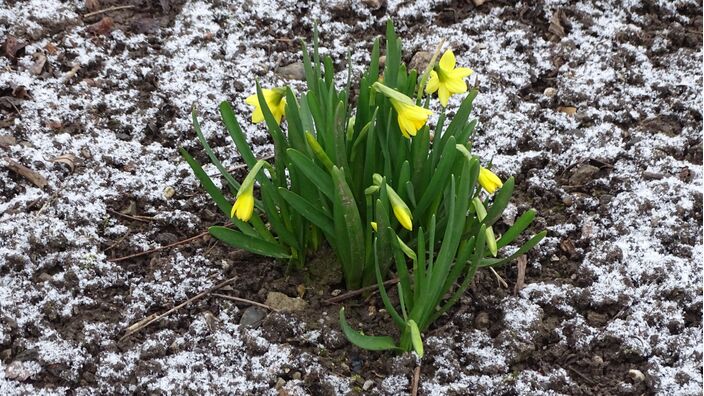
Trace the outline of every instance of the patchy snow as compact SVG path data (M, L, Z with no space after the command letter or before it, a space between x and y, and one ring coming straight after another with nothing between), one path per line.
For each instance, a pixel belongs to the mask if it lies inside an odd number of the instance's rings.
M85 18L84 1L29 1L0 4L0 40L10 33L27 44L16 65L0 55L0 92L5 96L21 85L30 97L16 100L20 115L0 133L17 141L0 152L46 176L49 185L42 190L8 170L0 158L0 394L120 394L165 392L277 394L276 384L289 368L318 378L331 393L351 392L353 381L288 342L269 341L261 331L239 327L240 308L219 301L213 329L202 312L213 308L205 303L170 316L145 337L118 344L126 327L150 314L171 307L221 281L229 257L212 257L206 248L177 248L137 261L112 262L113 251L140 253L199 233L220 219L176 149L181 145L199 153L188 112L196 106L204 132L226 167L238 164L238 156L217 116L217 103L230 99L258 156L271 152L265 129L247 122L249 107L243 102L258 77L264 85L287 83L275 74L276 68L301 59L295 37L309 34L315 21L320 21L322 52L333 57L343 77L345 55L350 50L355 74L365 65L373 37L382 33L387 13L395 19L408 56L447 38L460 64L472 67L481 89L473 114L480 119L474 150L492 163L500 176L517 175L522 194L516 214L534 205L550 234L530 259L526 286L517 297L480 297L480 303L494 305L502 328L497 333L454 325L447 334L429 337L420 390L425 394L470 393L560 394L584 380L578 375L588 363L554 360L526 367L527 356L563 355L574 348L619 364L618 390L646 392L628 378L627 369L636 366L646 375L647 393L691 395L702 394L702 306L702 49L689 44L687 30L701 32L701 5L692 0L641 2L584 1L572 7L568 1L520 2L514 8L487 3L479 10L446 0L388 1L384 11L370 11L366 1L282 2L273 7L267 2L184 1L169 16L157 8L150 14L111 14L117 23L108 35L94 35L86 29L101 17ZM393 374L376 382L374 392L396 394L409 391L410 375ZM297 321L291 324L292 334L323 349L320 331ZM548 22L557 10L566 10L566 36L550 40ZM584 187L572 185L582 167L591 163L599 168ZM31 73L34 53L47 55L47 65L40 76ZM291 394L307 394L306 382L292 379L283 387ZM66 154L77 156L75 172L50 159ZM143 216L142 228L116 213ZM575 244L574 257L560 248L567 239ZM573 117L557 110L560 105L576 107ZM181 322L189 323L183 333L170 328ZM449 109L458 107L461 97L452 97ZM74 65L80 66L75 77L65 77ZM165 187L176 189L174 197L165 198ZM547 87L556 89L554 97L543 94ZM531 23L531 15L542 18L543 24ZM19 377L8 368L23 369Z

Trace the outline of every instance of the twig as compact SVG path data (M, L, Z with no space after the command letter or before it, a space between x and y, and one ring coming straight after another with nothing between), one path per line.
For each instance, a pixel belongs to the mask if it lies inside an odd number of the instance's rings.
M525 281L525 276L527 263L527 259L525 255L522 255L518 257L517 263L517 267L518 271L516 283L514 287L514 296L518 294L520 290L524 287Z
M134 8L136 6L132 5L125 5L123 6L116 6L100 10L85 14L83 17L86 18L104 13L118 10Z
M323 301L328 304L334 304L349 298L362 294L367 291L373 290L377 288L377 285L371 285L373 286L368 286L360 289L354 290ZM395 279L388 280L383 283L384 286L392 285L398 282L400 280L397 278L393 278Z
M206 231L205 232L183 240L164 246L156 248L143 252L121 257L112 259L108 259L108 261L113 262L117 262L122 261L136 257L150 254L158 251L176 246L187 243L196 239L201 238L210 232Z
M411 395L413 396L417 396L419 387L420 375L421 365L420 367L420 364L415 368L413 377Z
M498 284L504 288L508 288L508 285L503 279L493 268L494 267L489 267L490 269L496 277L497 281Z
M143 216L130 215L113 210L108 208L107 211L116 215L118 215L132 220L149 223L149 222L153 221L153 217Z
M253 305L267 309L276 312L278 312L278 310L265 304L246 299L228 295L217 293L211 293L212 296L230 300L234 301L248 304Z
M205 291L200 293L193 297L161 314L157 315L153 314L128 327L125 334L117 342L121 342L131 335L132 335L153 323L163 318L185 306L235 281L238 277L234 277L224 281Z

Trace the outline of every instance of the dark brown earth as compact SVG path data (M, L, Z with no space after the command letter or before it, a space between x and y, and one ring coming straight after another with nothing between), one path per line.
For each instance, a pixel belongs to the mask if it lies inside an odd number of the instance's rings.
M325 303L334 290L345 289L340 281L329 283L308 273L285 273L285 265L231 249L206 236L176 246L179 253L186 257L202 250L210 261L202 264L219 273L219 278L238 278L231 288L221 293L262 302L271 290L293 296L300 295L299 285L305 285L306 310L295 313L270 313L257 325L269 341L294 345L299 354L317 356L326 370L345 377L360 378L356 391L362 393L363 379L381 380L391 375L405 375L410 382L417 362L409 356L400 359L390 353L367 352L348 344L339 330L336 314L342 305ZM522 354L509 361L512 374L528 369L543 373L565 368L576 386L565 382L551 383L546 390L575 395L619 395L628 370L648 371L648 356L627 353L616 339L603 338L586 349L574 349L562 344L554 331L557 325L571 316L549 304L541 304L545 316ZM499 287L491 272L480 272L463 302L434 325L429 335L450 335L470 329L485 330L493 339L501 334L503 313L497 303L512 293L518 274L514 263L498 271L510 288ZM532 207L540 213L531 233L555 224L575 224L593 208L579 207L551 189L527 188L524 181L545 166L555 166L547 154L524 161L517 179L514 201L520 211ZM540 261L541 266L528 266L525 283L545 282L586 287L594 282L593 274L578 270L591 246L578 227L560 242L561 250L530 252L528 262ZM639 27L646 33L640 36L618 35L618 40L649 48L655 36L668 36L672 46L648 53L653 62L682 48L702 49L702 5L677 10L692 20L690 26L675 26L653 4L640 9L651 23ZM55 318L54 328L63 338L83 344L90 355L98 356L101 347L85 339L83 324L89 322L121 323L130 288L126 285L85 291L86 295L100 302L65 321L48 309L45 315ZM503 8L500 18L521 21L538 37L555 38L554 29L544 17L542 1L514 7L513 2L495 0L477 8L469 1L453 1L436 8L432 23L448 27L470 14L491 12ZM102 7L129 4L135 8L109 13L113 29L148 34L150 51L159 51L163 38L156 27L168 27L181 9L183 1L160 1L99 2ZM628 180L612 180L609 186L581 183L580 172L591 172L587 179L608 174L613 164L595 158L587 163L562 165L562 176L555 181L574 194L598 198L600 215L609 217L606 205L617 192L630 187ZM220 310L231 310L231 302L210 296L196 302L114 346L124 351L150 338L162 328L187 334L194 318L208 311L217 317ZM343 300L351 322L369 334L397 334L375 294ZM610 305L594 306L587 294L574 298L575 308L596 329L629 312L629 301L620 301ZM149 232L164 246L193 236L173 224L134 220L115 213L111 214L134 233ZM134 276L149 278L157 268L168 278L173 249L164 249L120 262ZM571 61L568 53L554 53L555 74L545 74L521 91L520 100L539 101L542 107L554 108L577 99L563 96L560 103L536 98L553 83L558 67ZM61 367L51 368L29 382L40 388L94 386L96 366L84 365L78 382L64 378ZM171 102L162 108L155 120L147 126L142 144L157 142L172 148L184 143L163 137L159 132L172 117L185 117L188 109ZM334 394L334 390L321 385L319 372L309 372L303 361L297 361L280 377L287 381L301 375L310 394ZM684 121L701 125L701 113L688 113L677 119L659 117L648 121L648 128L676 134ZM11 342L1 345L3 362L30 358L20 344L23 337L38 337L30 324L24 335L14 334ZM178 351L161 347L146 351L129 381L137 386L137 393L147 393L136 382L140 375L152 372L151 360ZM665 155L702 165L702 136L685 147L674 147ZM213 204L201 205L197 199L187 210L200 216L201 229L222 221ZM0 86L0 96L12 97L17 106L0 106L2 120L21 116L22 98L8 88ZM107 237L102 245L112 259L135 254L135 250ZM320 329L325 350L300 338L295 324L303 322L308 330ZM564 31L569 32L571 20L591 24L576 6L562 7ZM421 368L423 376L434 377L436 346L429 345ZM702 328L702 303L687 312L684 328ZM294 60L299 44L283 40L262 48L272 53L290 51ZM384 32L382 23L374 30L353 29L349 37L368 42ZM158 82L158 76L152 76L133 88L144 92L145 100L137 106L149 107L149 93ZM101 43L102 15L73 22L94 25L92 40ZM634 383L629 395L652 394L657 385L648 380ZM71 241L57 240L31 253L40 256L64 249ZM356 16L343 6L331 10L333 21L348 22ZM94 78L103 66L98 62L78 71L79 79ZM507 153L541 149L528 139L506 149ZM46 72L63 74L71 69L72 57L68 56ZM68 290L77 287L78 276L68 273L56 285ZM68 26L47 25L42 34L58 38ZM76 134L85 133L81 123L64 120L64 129ZM44 273L51 275L64 271L59 258L55 266L35 275L39 284ZM292 31L298 36L311 39L308 27L293 22ZM234 98L247 90L237 80L226 87ZM254 342L245 344L245 351L254 356L263 354L262 346ZM413 28L417 21L411 17L396 21L401 31ZM691 213L701 231L702 211L700 198ZM613 119L623 129L640 127L636 120ZM117 212L126 208L128 200L116 199L107 206ZM672 242L672 249L696 236L678 234ZM203 196L203 191L179 192L179 199ZM22 192L0 186L7 200ZM626 70L635 60L627 57L615 60ZM278 36L260 20L261 35ZM618 260L621 252L616 248L605 256L605 260ZM16 40L26 43L40 39L19 33ZM665 100L676 94L675 90L655 93ZM170 308L174 301L163 301L156 314ZM228 145L221 136L210 143L217 147ZM130 126L119 126L127 140L131 134ZM22 127L15 129L15 139L25 139ZM583 119L582 126L590 126L599 120ZM557 143L550 150L561 153L563 143ZM565 332L566 338L579 338L581 334ZM308 11L304 3L299 9L302 17ZM15 175L12 179L20 186L23 178ZM206 160L203 152L195 152L197 159ZM125 167L129 164L103 164L110 167ZM151 203L136 201L137 209ZM238 322L245 306L232 319ZM463 362L457 361L457 370L463 372ZM219 265L224 258L229 263L225 269ZM373 15L384 16L384 6ZM334 38L321 36L323 44ZM26 210L38 211L42 203ZM508 388L503 394L517 394ZM240 329L246 340L248 330ZM456 53L470 49L458 47ZM691 177L685 171L680 178ZM11 265L2 271L14 271ZM323 309L331 314L321 316Z

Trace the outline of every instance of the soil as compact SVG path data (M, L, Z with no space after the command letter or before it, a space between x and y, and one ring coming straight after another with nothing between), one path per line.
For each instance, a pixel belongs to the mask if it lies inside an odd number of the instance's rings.
M322 4L286 0L275 8L263 1L31 1L0 4L0 158L9 157L46 179L46 187L0 162L0 394L409 394L415 368L420 364L419 394L697 395L702 393L702 6L700 1L587 2L490 0L477 7L473 1L332 1ZM344 304L351 324L369 334L398 334L374 293L332 304L325 301L344 290L338 274L287 273L284 264L227 248L202 232L223 220L178 155L177 148L184 145L202 162L207 162L190 126L189 112L196 105L208 140L227 167L241 164L217 116L217 102L231 99L258 156L271 153L271 142L261 126L249 125L244 97L251 93L255 75L265 84L288 83L300 89L301 81L281 79L277 68L300 61L298 37L309 41L314 21L320 21L322 52L331 54L342 77L349 49L355 74L365 65L373 39L384 33L385 15L391 15L404 42L406 61L446 37L461 64L471 66L481 90L474 107L479 123L474 150L495 165L500 177L516 176L516 192L504 223L532 206L540 214L531 232L547 228L550 236L528 255L524 288L514 292L518 273L515 262L497 271L510 287L503 287L489 270L480 272L467 295L425 335L426 357L364 351L347 343L338 326L338 311ZM269 312L211 294L124 338L128 327L153 314L159 314L229 278L237 279L217 293L264 303L271 290L306 300L307 308L296 312ZM117 6L130 6L92 16L85 14ZM240 326L244 315L261 319ZM449 109L457 108L459 98L453 97Z

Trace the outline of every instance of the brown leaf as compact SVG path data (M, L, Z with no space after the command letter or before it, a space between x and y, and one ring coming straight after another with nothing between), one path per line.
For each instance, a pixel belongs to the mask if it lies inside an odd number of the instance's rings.
M80 159L75 156L76 155L70 154L64 154L51 159L49 160L56 163L57 162L66 164L70 169L72 173L75 169L76 165L80 164Z
M58 51L58 49L55 44L51 43L49 43L45 46L45 50L50 54L56 54Z
M91 33L98 35L105 35L109 33L112 29L114 23L113 22L112 18L106 16L99 21L89 26L86 30Z
M557 111L562 112L568 115L574 115L576 112L577 111L576 107L570 106L559 106L557 109Z
M24 43L20 43L13 35L7 35L3 47L3 55L14 62L17 58L17 54L22 48L26 47Z
M88 11L92 12L96 11L100 9L100 4L98 0L85 0L85 7Z
M523 255L518 257L517 262L517 269L518 271L516 283L514 289L514 295L517 295L520 290L524 287L525 281L525 276L527 264L527 259L525 255Z
M48 183L45 177L33 170L15 161L8 157L4 157L5 162L6 162L5 166L12 171L18 174L34 184L35 185L40 188L44 188Z
M46 62L46 57L43 53L39 52L36 52L33 56L34 60L34 64L30 67L30 72L35 75L39 75L43 72L44 66Z
M27 99L31 99L31 96L23 85L18 85L13 89L12 93L13 97L20 99L26 100Z
M562 27L561 19L564 18L563 12L560 10L556 10L551 17L549 22L550 22L548 29L549 32L562 39L566 34L563 25Z

